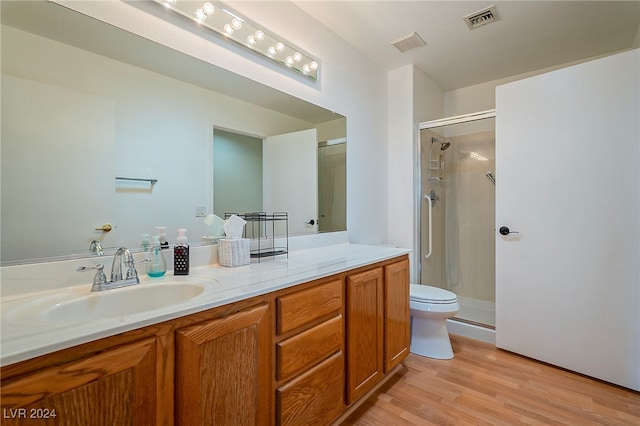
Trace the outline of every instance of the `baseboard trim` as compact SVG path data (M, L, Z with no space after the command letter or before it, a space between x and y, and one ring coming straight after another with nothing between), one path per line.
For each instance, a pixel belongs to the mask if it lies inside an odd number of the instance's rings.
M447 329L449 333L471 338L495 345L495 330L459 321L448 319L447 322Z

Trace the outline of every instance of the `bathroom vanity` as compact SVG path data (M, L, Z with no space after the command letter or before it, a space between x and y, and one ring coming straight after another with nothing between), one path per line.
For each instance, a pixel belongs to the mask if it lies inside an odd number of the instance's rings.
M230 269L214 265L195 269L189 279L208 287L199 295L170 309L157 309L142 314L94 321L93 330L88 325L42 325L23 336L3 334L21 317L10 314L14 308L3 300L2 396L3 424L24 424L25 419L43 419L55 415L54 423L80 424L281 425L331 425L394 371L409 351L409 259L407 250L346 244L290 254L288 259ZM144 281L141 286L163 285Z

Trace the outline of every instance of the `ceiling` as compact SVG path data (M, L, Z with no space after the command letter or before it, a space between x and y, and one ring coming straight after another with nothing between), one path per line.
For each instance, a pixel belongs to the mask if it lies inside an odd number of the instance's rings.
M610 53L632 47L640 25L640 1L400 1L368 1L360 0L325 1L293 0L296 5L386 70L412 64L426 73L444 90L450 90ZM471 31L462 18L485 8L495 4L500 19ZM401 53L389 42L415 31L425 40L426 46Z

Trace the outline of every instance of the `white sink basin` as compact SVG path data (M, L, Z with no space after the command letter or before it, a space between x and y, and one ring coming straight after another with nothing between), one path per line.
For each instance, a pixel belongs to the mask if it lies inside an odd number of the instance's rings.
M158 309L182 304L200 295L204 289L202 285L194 283L169 283L165 284L157 284L139 285L119 290L108 290L96 293L92 293L79 299L58 303L48 309L44 310L41 315L48 320L59 322L66 322L91 321L105 318L122 317Z
M209 287L219 285L218 281L210 278L196 279L172 278L166 281L146 282L128 287L91 293L89 285L80 289L76 288L22 302L15 302L8 306L3 307L3 317L15 324L28 324L33 322L82 323L113 318L120 318L128 321L129 316L147 312L181 305L199 296Z

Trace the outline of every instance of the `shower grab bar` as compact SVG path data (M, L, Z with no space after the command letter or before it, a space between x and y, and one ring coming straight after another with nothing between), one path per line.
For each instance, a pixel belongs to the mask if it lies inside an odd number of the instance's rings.
M424 257L424 259L428 259L431 256L432 252L432 203L433 199L432 199L430 194L425 194L424 199L428 200L426 204L428 205L428 230L429 234L428 241L428 252Z

